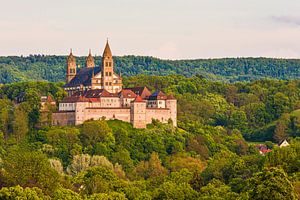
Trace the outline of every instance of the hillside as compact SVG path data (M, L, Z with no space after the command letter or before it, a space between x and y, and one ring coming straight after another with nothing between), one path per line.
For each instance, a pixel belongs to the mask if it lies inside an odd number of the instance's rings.
M294 59L251 58L235 58L213 59L181 60L163 60L151 57L133 56L123 56L121 57L115 57L114 60L117 67L116 71L126 76L131 76L139 74L152 75L162 75L179 74L187 77L198 74L210 80L216 80L225 82L248 81L264 78L272 78L286 80L300 78L300 60ZM15 56L5 57L0 57L0 83L9 83L18 81L39 80L46 80L54 82L63 81L65 76L65 68L66 56L55 56L33 55L26 57L19 57ZM77 64L84 67L85 57L77 57ZM96 57L96 65L100 64L101 57Z
M209 199L267 199L261 197L266 195L270 199L299 199L300 195L300 139L300 80L260 80L240 83L226 83L210 81L198 76L186 77L177 75L161 76L136 76L124 77L124 86L146 85L153 91L162 88L167 95L171 93L178 99L178 127L153 121L146 129L134 129L131 124L115 120L110 121L100 120L85 121L82 125L61 127L43 126L39 123L45 115L40 110L40 95L50 95L59 102L66 94L59 83L45 82L24 82L1 85L0 90L0 199L16 199L20 196L35 199L69 199L82 200L109 199L132 200L143 199L147 200L176 199L180 200ZM257 150L258 143L272 151L262 156ZM288 139L290 147L278 148L277 143L283 139ZM56 109L48 104L49 111L45 119L51 120L51 111ZM14 100L24 93L23 101L17 105Z

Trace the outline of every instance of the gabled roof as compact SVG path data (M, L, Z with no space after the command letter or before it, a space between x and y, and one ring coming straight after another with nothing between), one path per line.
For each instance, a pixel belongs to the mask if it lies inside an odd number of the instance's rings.
M285 143L289 144L287 140L288 139L285 139L281 140L278 144L278 146L280 146L284 143Z
M151 100L166 100L167 98L167 96L161 91L158 91L154 92L154 93L150 95L148 99Z
M93 89L95 90L79 91L75 92L72 96L64 98L62 101L62 103L67 103L84 102L95 102L99 101L100 97L107 97L118 98L118 94L116 93L109 93L107 90L103 89Z
M142 96L140 97L143 99L147 99L151 94L150 90L146 87L135 87L131 88L127 88L125 89L133 91L136 95Z
M79 91L75 92L72 96L84 96L86 98L92 98L109 97L118 97L118 94L114 93L109 93L107 90L103 89L92 89L94 90Z
M124 89L118 94L124 98L136 98L137 95L131 90L127 89Z
M100 67L93 67L88 68L82 68L70 82L64 85L64 87L76 87L81 85L86 86L90 86L91 84L91 80L93 76L94 75L98 74L101 70Z

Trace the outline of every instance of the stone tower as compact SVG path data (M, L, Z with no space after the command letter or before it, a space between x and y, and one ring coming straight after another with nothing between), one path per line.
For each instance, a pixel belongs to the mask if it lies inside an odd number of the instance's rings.
M177 101L174 97L173 95L168 95L166 102L166 108L170 109L170 118L172 121L174 126L177 126Z
M73 55L72 53L72 49L71 48L70 54L67 59L67 63L66 78L66 82L69 83L76 75L76 59Z
M134 128L146 128L146 102L138 95L135 99L131 104L130 115L130 121Z
M102 67L101 71L102 75L102 82L103 88L107 90L108 91L113 91L113 78L114 72L113 67L114 65L112 55L108 41L108 39L103 53L102 60Z
M95 67L95 62L93 56L91 54L91 50L89 50L89 54L87 58L86 59L86 66L87 68L91 67Z

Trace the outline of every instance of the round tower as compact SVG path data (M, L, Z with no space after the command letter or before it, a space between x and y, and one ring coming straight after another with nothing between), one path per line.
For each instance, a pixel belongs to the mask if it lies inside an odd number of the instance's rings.
M67 63L66 78L66 82L69 83L76 75L76 60L75 56L73 56L72 52L72 48L70 51L70 55L67 58Z
M91 53L91 50L89 50L89 54L87 58L86 59L86 67L88 68L92 67L91 68L95 67L95 62L93 57Z

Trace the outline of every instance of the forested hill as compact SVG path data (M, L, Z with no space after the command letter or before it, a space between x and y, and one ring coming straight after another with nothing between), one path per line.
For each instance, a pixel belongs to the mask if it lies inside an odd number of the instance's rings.
M283 59L261 58L235 58L213 59L181 60L163 60L151 57L133 56L124 56L115 58L116 71L126 76L130 76L139 74L154 75L180 74L186 76L190 76L198 74L203 76L211 80L219 80L228 82L247 81L264 78L286 79L296 79L300 77L300 60L296 59ZM55 56L33 55L26 57L19 57L15 56L7 57L0 57L0 83L7 83L19 81L38 80L46 80L54 82L64 80L65 74L66 56ZM77 57L77 64L84 67L85 57ZM96 56L96 64L99 65L101 58Z

